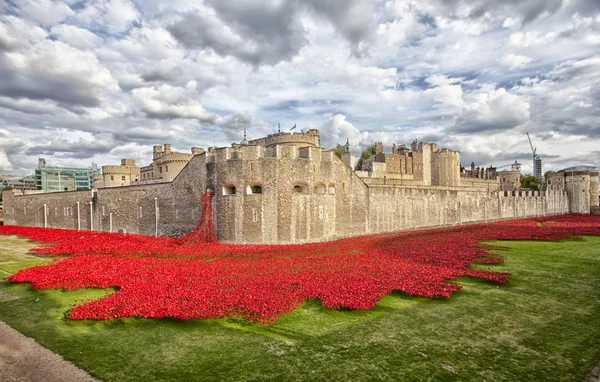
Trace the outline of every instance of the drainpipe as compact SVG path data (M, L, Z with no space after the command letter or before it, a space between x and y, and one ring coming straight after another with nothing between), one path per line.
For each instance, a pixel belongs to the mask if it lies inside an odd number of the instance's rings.
M89 202L90 210L90 231L94 230L93 229L93 202L91 201Z
M158 198L156 197L154 198L155 204L155 237L159 236L158 235L158 225L159 215L158 202Z
M47 217L47 204L45 204L43 205L44 209L44 228L47 228L47 222L48 224Z
M512 191L514 192L514 219L516 219L517 215L517 202L516 191Z
M462 201L459 201L459 224L462 225Z
M109 232L112 233L113 231L113 218L112 220L113 213L111 213L113 212L109 213Z
M77 205L77 230L79 231L81 229L80 212L80 203L78 200Z

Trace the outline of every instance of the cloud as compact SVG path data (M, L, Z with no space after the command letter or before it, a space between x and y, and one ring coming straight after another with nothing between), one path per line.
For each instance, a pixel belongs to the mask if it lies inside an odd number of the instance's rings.
M253 118L249 113L245 112L236 112L219 121L219 125L222 129L228 139L235 140L241 140L243 136L244 129L248 129L252 126Z
M367 1L361 0L333 0L329 1L313 0L308 1L316 12L316 13L322 15L334 25L337 31L348 41L353 45L355 51L359 51L359 45L365 40L369 38L375 29L375 24L372 15L373 10L371 6Z
M525 48L541 46L547 45L556 39L558 35L554 32L550 32L543 35L538 32L517 32L510 35L509 40L509 45L513 47L521 48Z
M570 39L575 39L585 44L593 46L600 45L600 15L593 17L583 17L576 15L573 19L574 23L573 27L559 33L559 37Z
M381 141L385 146L391 144L393 140L391 135L386 133L380 132L371 133L366 131L361 131L346 119L345 115L338 114L333 116L321 125L320 130L322 146L326 148L334 148L338 144L345 144L347 138L353 152L357 154L371 145Z
M190 12L184 15L182 19L167 27L172 35L186 47L192 49L210 49L222 56L234 56L241 60L255 65L266 64L274 64L280 61L289 59L296 54L308 41L305 37L300 19L296 16L295 5L290 2L273 3L268 1L244 1L240 3L219 2L213 5L218 18L205 13L195 12Z
M184 87L176 87L165 84L158 87L145 87L132 90L133 99L141 109L148 117L163 119L186 118L196 119L201 122L208 123L213 123L217 120L218 116L205 110L199 101L193 99L193 94L195 93L196 83L192 81Z
M269 0L246 0L233 3L225 1L207 0L208 9L189 11L167 28L175 38L189 49L209 49L222 56L232 56L253 65L273 64L290 59L298 54L301 48L309 43L302 20L303 13L310 11L328 20L344 38L356 48L375 29L370 10L371 6L363 0L340 0L325 2L313 0L306 2L294 0L273 1Z
M50 33L52 36L76 48L83 50L92 49L98 46L102 43L102 38L91 32L85 29L77 27L73 25L63 24L52 26Z
M26 98L34 100L51 100L70 105L95 106L101 104L105 90L117 90L116 84L108 70L101 65L93 53L81 51L59 41L44 40L17 51L0 53L0 95L15 98Z
M110 152L115 146L114 138L111 134L103 133L95 135L93 140L88 140L81 138L77 140L73 141L62 138L57 138L47 145L40 145L32 147L26 150L26 154L34 156L47 155L55 155L63 153L69 154L69 157L81 159L90 158L98 154Z
M94 1L86 2L84 7L78 11L75 17L78 23L93 29L104 30L112 34L117 34L122 33L129 29L132 24L138 20L140 13L132 2L128 0L96 0Z
M522 55L518 55L512 53L502 56L501 62L504 66L511 70L521 69L529 65L533 60L532 58Z
M61 1L45 0L20 0L19 3L18 13L23 16L29 19L37 22L41 25L46 27L54 25L62 21L66 18L75 14L71 8L68 5Z
M0 16L0 52L5 51L10 52L17 49L25 49L29 47L29 45L44 40L47 35L46 31L42 28L31 23L13 16L8 16L4 17Z
M451 130L458 133L465 134L469 134L496 131L505 131L510 130L529 121L530 117L529 103L521 97L507 92L504 88L500 88L486 92L481 92L470 94L467 100L468 104L458 117L455 124Z
M460 16L475 19L479 19L484 18L491 14L510 14L518 17L523 20L523 23L529 23L540 17L549 16L554 14L562 8L564 0L530 0L526 1L516 0L494 1L437 0L436 2L448 13L454 16Z
M240 141L245 127L251 139L274 132L279 120L285 126L321 128L322 145L329 148L349 137L355 153L377 141L407 144L415 138L436 141L442 146L462 150L466 158L503 162L529 151L524 131L532 133L548 166L580 161L595 151L599 137L600 64L598 54L600 3L594 0L534 1L442 0L422 1L314 0L168 1L100 0L0 1L0 126L12 134L12 144L1 145L8 137L0 137L0 146L16 173L29 173L36 165L35 155L25 153L35 146L53 163L84 167L89 166L89 153L75 151L79 145L94 154L93 159L101 164L115 163L129 151L138 153L143 164L151 161L150 145L167 141L175 147L222 145ZM101 147L97 139L107 139L115 148Z
M0 174L5 174L11 171L16 167L13 162L14 156L11 154L14 154L16 149L21 148L27 144L20 138L16 136L10 131L4 128L0 128Z

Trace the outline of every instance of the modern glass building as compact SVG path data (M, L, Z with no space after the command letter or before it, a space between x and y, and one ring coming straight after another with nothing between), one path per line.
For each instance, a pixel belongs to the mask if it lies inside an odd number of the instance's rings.
M35 170L36 188L39 190L59 192L57 191L65 191L84 190L92 188L92 177L91 170L86 168L44 167L39 167Z

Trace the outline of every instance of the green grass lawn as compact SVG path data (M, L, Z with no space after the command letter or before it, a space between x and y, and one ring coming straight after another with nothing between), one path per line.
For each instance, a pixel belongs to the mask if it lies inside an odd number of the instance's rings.
M125 318L108 321L70 321L64 318L67 310L78 301L102 296L112 291L88 289L71 292L55 290L35 291L25 285L0 282L0 319L105 381L208 380L492 380L581 381L600 360L600 237L586 237L584 241L549 242L517 241L492 243L509 246L504 265L494 266L494 270L512 272L510 284L500 285L471 278L458 279L465 288L447 300L418 298L401 293L394 293L383 298L376 308L368 311L336 311L323 308L318 301L308 301L295 311L280 318L272 325L263 326L238 319L219 319L186 321ZM8 248L20 251L33 245L22 240L0 237L0 271L5 273L46 261L36 257L13 256Z

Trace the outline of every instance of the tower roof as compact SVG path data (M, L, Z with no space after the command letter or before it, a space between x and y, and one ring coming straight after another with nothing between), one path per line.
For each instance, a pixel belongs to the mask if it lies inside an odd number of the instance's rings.
M590 165L575 165L577 166L573 166L565 168L559 171L560 172L580 171L598 172L598 168L596 166Z

